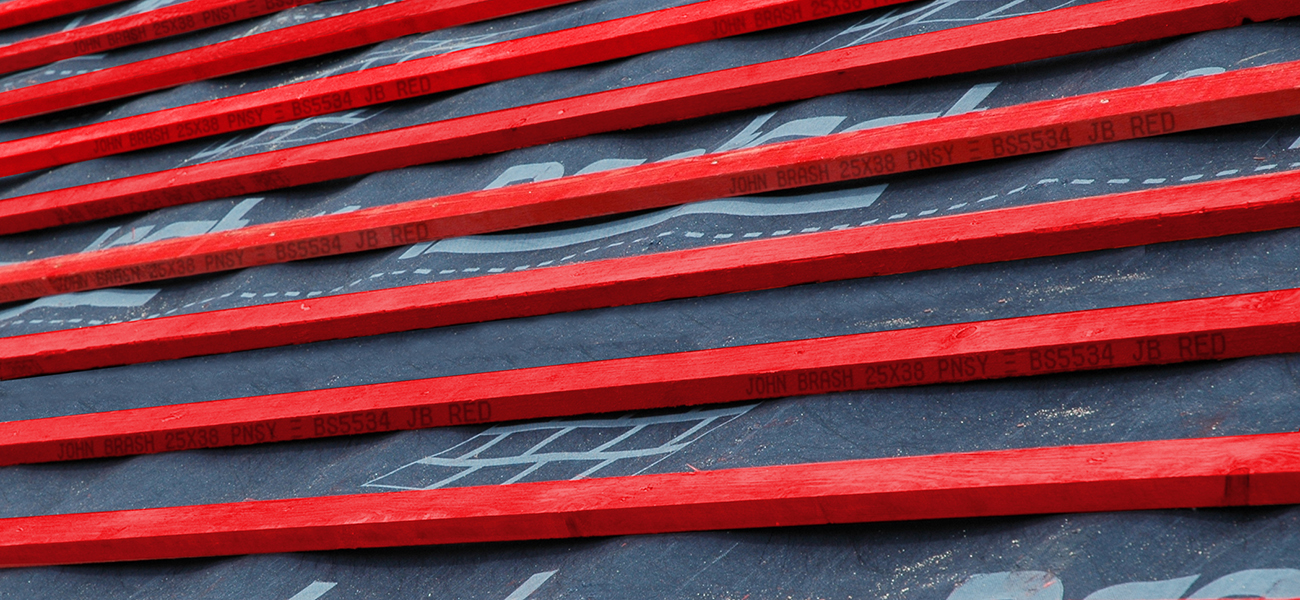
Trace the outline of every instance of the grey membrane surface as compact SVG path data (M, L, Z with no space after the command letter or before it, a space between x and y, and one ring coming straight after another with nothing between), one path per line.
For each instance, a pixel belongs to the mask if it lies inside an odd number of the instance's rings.
M870 598L878 600L1150 600L1295 597L1300 594L1300 537L1295 506L1224 510L1151 511L705 532L551 541L328 552L0 570L0 598L339 600L351 598L614 599L669 598ZM423 430L0 469L0 518L46 514L648 474L995 449L1285 432L1300 429L1300 356L1277 356L885 390L814 395L756 402ZM1300 287L1300 233L1279 231L459 326L0 382L0 421L741 345ZM553 265L787 236L1300 169L1300 119L1283 119L793 192L729 199L636 214L0 306L0 335L7 336L448 280ZM232 198L0 239L0 261L16 262L403 201L835 132L1296 60L1296 22L1263 24L607 135L242 198ZM561 95L606 88L626 76L645 81L1074 4L1068 1L937 0L478 88L292 129L262 131L1 180L6 196L177 164L209 151L213 159L532 102L534 90ZM339 71L660 8L661 3L592 1L180 88L54 119L4 125L2 135L21 136L108 117L106 111L145 111Z

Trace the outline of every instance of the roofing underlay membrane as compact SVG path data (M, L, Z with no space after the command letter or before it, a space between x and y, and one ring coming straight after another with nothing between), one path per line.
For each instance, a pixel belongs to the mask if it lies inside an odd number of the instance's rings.
M1286 432L1300 430L1300 358L1282 355L806 396L682 408L416 430L0 468L0 518L709 470L972 451ZM195 598L341 600L352 598L873 598L881 600L1138 600L1300 596L1300 509L1277 507L1115 512L751 529L541 541L252 555L0 570L1 598ZM444 327L40 376L0 382L0 420L9 421L1076 311L1300 287L1300 232L1280 230ZM559 265L842 230L1300 169L1300 118L1282 118L841 183L714 200L587 220L16 302L0 306L0 336L8 337L539 269ZM0 237L0 262L11 263L133 245L718 152L1300 60L1300 20L1259 23L569 140ZM669 79L1087 4L1077 0L929 0L846 15L0 178L5 199ZM584 1L414 36L0 126L0 140L9 140L688 4L647 0ZM334 0L139 46L77 58L0 79L5 91L378 4L368 0ZM0 32L6 42L168 3L142 0Z

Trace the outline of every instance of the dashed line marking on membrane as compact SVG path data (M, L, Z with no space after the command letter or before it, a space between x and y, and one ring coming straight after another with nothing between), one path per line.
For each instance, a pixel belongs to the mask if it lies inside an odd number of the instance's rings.
M197 305L204 305L238 294L241 299L270 298L280 295L280 291L260 292L241 292L235 291L187 303L182 306L141 318L146 319L155 318L163 314L170 315ZM438 275L451 275L460 272L466 273L520 271L535 268L531 265L520 265L512 268L475 266L458 269L440 269ZM10 325L73 324L82 324L82 319L70 320L17 319L0 325L5 328ZM403 269L370 274L347 285L334 288L328 293L337 293L349 286L357 286L365 281L382 278L386 274L395 276L406 274L412 270ZM586 250L583 254L626 245L626 242L619 241ZM1177 178L1178 182L1190 182L1203 179L1206 174L1194 174ZM118 323L124 320L85 320L87 326ZM1215 173L1214 177L1225 177L1241 173L1241 169L1227 169ZM736 232L720 232L712 235L712 239L724 240L734 238ZM1131 183L1132 178L1113 178L1106 180L1107 184L1116 185ZM1278 168L1281 163L1271 163L1255 167L1253 171L1265 171ZM1148 185L1167 182L1169 178L1146 178L1142 183ZM970 202L961 202L948 207L945 211L954 211L970 206ZM917 216L928 216L938 213L938 208L928 208L917 212ZM1069 184L1083 185L1093 183L1096 179L1070 179ZM1040 185L1062 182L1060 178L1043 178L1036 181ZM762 237L765 232L746 232L740 237L748 239ZM774 230L768 235L775 237L793 233L791 229ZM708 233L688 231L685 236L691 238L705 238ZM432 274L433 270L426 268L417 268L412 271L420 276ZM999 198L1000 193L981 197L976 203L985 202ZM655 234L655 239L675 235L676 229ZM906 217L911 213L898 213L890 216L886 220L898 220ZM1031 185L1022 185L1010 191L1007 195L1027 190ZM800 233L810 233L820 231L819 227L800 228ZM307 297L321 296L328 292L317 290L306 293ZM557 260L549 260L536 264L538 268L553 265ZM879 223L880 219L870 219L857 226L867 226ZM283 296L296 297L302 293L295 291L284 291ZM827 229L838 230L853 227L848 224L841 224ZM1288 164L1291 169L1300 168L1300 161ZM558 260L562 262L577 257L571 254ZM648 236L633 241L637 242L648 240Z

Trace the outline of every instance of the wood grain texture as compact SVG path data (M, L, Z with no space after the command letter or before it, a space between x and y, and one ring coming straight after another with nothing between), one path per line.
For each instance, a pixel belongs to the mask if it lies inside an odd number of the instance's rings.
M0 233L11 233L235 195L239 195L528 146L607 131L626 129L934 76L974 70L1240 24L1245 19L1256 20L1300 12L1300 5L1278 0L1198 0L1174 5L1163 0L1109 0L1102 2L731 69L433 123L219 161L0 201ZM1294 110L1283 101L1269 105L1280 115ZM1195 96L1186 96L1162 105L1179 106ZM934 141L916 140L917 150ZM1211 96L1219 98L1221 90L1208 90ZM1247 102L1246 113L1259 108ZM6 110L0 95L0 117Z
M248 502L0 519L0 566L8 567L437 544L473 543L786 526L1084 512L1270 505L1300 502L1300 433L1277 434L1008 450L554 482Z
M418 285L107 325L0 338L0 378L13 378L503 319L865 277L1064 254L1300 226L1300 173L1278 173L890 224L592 262Z
M1300 61L1197 78L1034 103L876 129L837 134L534 183L375 207L344 214L270 223L234 230L0 266L0 300L6 301L203 274L309 258L385 248L434 240L662 207L708 199L807 186L1144 137L1284 116L1300 111ZM44 214L54 216L95 201L65 195L45 206L29 197L0 203L0 228ZM302 163L313 170L332 163L322 154ZM430 141L405 138L414 147Z
M730 402L845 391L921 385L1294 352L1300 352L1300 288L1268 292L706 350L235 399L0 423L0 465L105 457L433 427Z
M35 116L234 73L283 63L374 43L397 37L480 21L575 1L571 0L405 0L356 12L286 27L137 62L16 89L0 94L0 122Z
M129 46L239 21L318 1L314 0L193 0L186 2L112 20L26 40L0 47L0 73L8 73L45 65L60 60Z
M308 81L7 142L0 144L0 177L186 140L415 97L629 56L652 51L898 3L904 0L861 0L831 4L812 0L711 0L609 21Z
M122 0L8 0L0 4L0 29L6 29L22 25L115 3Z

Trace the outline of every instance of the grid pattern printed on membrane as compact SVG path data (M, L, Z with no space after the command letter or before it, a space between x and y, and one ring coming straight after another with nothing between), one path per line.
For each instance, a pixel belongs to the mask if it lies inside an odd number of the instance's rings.
M596 475L612 476L641 474L709 433L751 410L756 404L641 416L629 414L615 418L573 419L496 426L444 451L407 464L365 483L363 487L403 490L420 490L477 485L511 484L528 481L577 480Z

